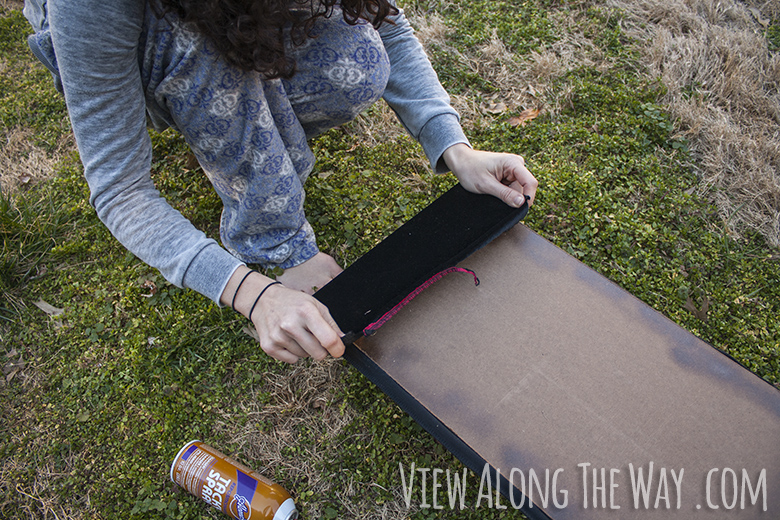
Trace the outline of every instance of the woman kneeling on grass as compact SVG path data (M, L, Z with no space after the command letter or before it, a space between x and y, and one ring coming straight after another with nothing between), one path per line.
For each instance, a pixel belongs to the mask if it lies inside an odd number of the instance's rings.
M497 196L510 205L520 207L526 194L533 200L537 183L520 156L472 150L460 126L459 120L402 11L388 0L53 0L26 0L24 12L36 32L29 39L31 49L53 73L57 87L64 93L94 206L100 219L131 252L158 270L173 284L196 290L221 305L229 305L255 323L262 349L274 358L291 363L302 357L324 358L343 354L342 334L326 307L310 296L313 287L321 287L342 271L333 258L318 251L312 228L305 218L303 185L315 162L306 140L350 120L383 96L407 129L419 141L436 172L453 171L466 190ZM224 203L220 236L226 249L200 231L161 198L150 177L151 147L147 124L160 131L170 127L182 133ZM246 263L285 269L278 282L248 268Z

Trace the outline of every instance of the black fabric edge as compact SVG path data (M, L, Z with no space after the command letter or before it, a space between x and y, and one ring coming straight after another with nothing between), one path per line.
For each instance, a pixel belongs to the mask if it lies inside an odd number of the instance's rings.
M462 261L475 252L483 248L496 238L516 225L525 218L529 210L529 206L527 202L520 208L511 214L507 220L499 221L484 234L470 244L456 255L451 258L449 264L442 268L451 267Z
M473 194L457 184L396 230L313 295L329 308L334 319L347 334L345 343L351 342L362 336L363 329L405 298L411 292L435 274L458 263L516 224L525 217L529 209L528 201L519 208L512 208L493 196ZM379 291L381 296L369 302L364 298L345 300L344 294L352 294L371 286L370 273L380 269L388 262L382 256L389 246L394 250L425 247L419 241L419 232L424 229L431 233L436 233L436 226L441 224L443 218L457 213L456 222L449 222L450 229L461 228L477 231L473 236L447 245L436 258L406 273L392 292L385 288ZM412 236L412 229L415 237L407 241L406 234ZM470 207L477 211L460 211Z
M487 461L483 458L391 377L365 353L352 343L346 346L344 358L404 410L409 416L429 433L469 469L477 475L481 475ZM510 481L500 474L499 491L509 501L511 492L515 503L526 503L530 502L517 487L510 487ZM519 509L531 520L553 520L539 506L529 507L525 505ZM491 472L495 475L496 468L489 464ZM514 509L511 505L507 505L508 509Z

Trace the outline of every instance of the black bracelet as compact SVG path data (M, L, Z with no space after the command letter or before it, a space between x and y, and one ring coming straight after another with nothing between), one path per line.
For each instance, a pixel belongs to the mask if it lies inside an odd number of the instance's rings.
M238 286L235 291L233 298L232 297L231 307L233 311L236 311L235 304L237 295L241 287L244 282L248 277L248 276L256 271L250 269L244 276L238 285Z
M275 281L270 283L260 292L251 308L248 318L252 321L252 315L255 308L260 299L269 287L270 287L277 284L281 284L281 282L279 281Z

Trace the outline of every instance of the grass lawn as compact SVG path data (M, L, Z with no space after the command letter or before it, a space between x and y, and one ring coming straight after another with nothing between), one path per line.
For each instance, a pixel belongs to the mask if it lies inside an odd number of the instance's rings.
M0 362L0 517L9 519L222 518L221 514L177 489L167 478L171 459L187 440L202 439L288 488L305 518L472 519L524 518L519 512L473 508L434 510L404 501L398 465L462 470L463 466L368 381L342 361L304 362L291 366L267 358L246 331L246 320L192 292L174 287L116 242L95 216L68 125L64 101L26 47L28 27L18 2L0 2L0 129L4 145L0 158ZM525 224L780 389L780 252L762 226L735 225L740 209L718 203L729 191L703 182L707 159L688 120L684 125L670 110L669 87L651 71L627 13L609 8L602 0L403 1L476 147L522 154L540 182L540 192ZM353 123L331 131L310 143L319 161L307 185L307 215L318 234L320 247L347 266L454 183L453 176L432 174L419 146L402 131L381 103ZM216 238L221 205L202 170L188 162L186 144L175 133L154 134L153 179L166 198L196 225ZM754 23L769 58L780 52L780 20L775 13L766 13ZM693 99L713 99L712 88L692 81L688 94Z

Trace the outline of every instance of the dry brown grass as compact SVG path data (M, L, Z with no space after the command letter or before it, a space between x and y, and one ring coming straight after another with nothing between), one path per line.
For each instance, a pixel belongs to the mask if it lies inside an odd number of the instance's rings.
M308 505L307 514L313 518L321 518L323 511L319 510L326 501L338 502L349 509L350 518L370 518L392 520L407 519L410 512L403 499L401 489L393 490L395 501L377 505L358 486L366 485L351 479L345 488L342 479L331 480L321 474L321 468L329 461L340 459L338 442L360 442L354 436L338 440L344 429L359 413L348 403L334 402L334 393L346 369L342 361L330 358L319 363L308 359L298 363L293 369L280 374L264 374L264 383L238 404L238 416L246 419L245 425L238 430L233 426L239 422L232 412L219 411L220 429L237 448L236 455L262 474L273 475L274 471L280 471L290 481L307 482L316 499ZM293 457L284 451L292 446L301 453Z
M24 4L23 0L0 0L0 8L5 9L9 9L20 10L23 8Z
M48 152L34 144L31 130L16 127L8 130L0 129L0 138L2 142L2 149L0 153L0 190L6 193L14 192L22 187L34 184L51 176L55 170L56 164L62 160L62 153L75 147L69 138L64 142L53 152Z
M609 0L608 6L624 11L627 16L626 30L640 42L649 74L660 78L668 90L663 102L677 122L680 132L690 142L700 180L698 192L715 203L719 209L727 230L736 236L748 229L760 232L772 246L780 246L780 56L769 53L762 31L770 20L780 17L780 2L776 1L656 0ZM461 113L466 129L481 125L494 107L507 110L539 108L556 113L569 102L567 92L552 94L549 89L552 82L574 68L584 66L604 70L612 65L580 30L571 11L549 13L562 38L549 48L520 62L496 36L473 55L463 55L447 43L448 29L439 16L407 12L423 45L429 48L434 45L454 55L463 66L485 78L499 89L499 93L485 100L475 96L453 96L453 105Z
M51 176L55 170L55 165L62 159L62 155L68 151L76 149L72 136L68 135L57 145L57 150L49 152L36 145L33 138L33 130L19 127L9 128L0 125L0 191L6 193L12 193L28 185L32 185ZM0 15L11 10L22 10L23 2L16 0L0 0ZM4 60L0 58L0 74L6 75L20 72L11 70L10 65ZM44 67L36 63L35 67Z
M86 497L87 504L80 504L80 508L77 512L71 508L71 504L63 504L62 499L51 490L51 483L67 475L66 472L56 471L51 462L45 462L37 467L35 478L29 486L17 482L14 489L7 490L12 494L17 494L22 500L15 499L17 504L22 504L17 512L16 518L21 519L50 520L80 520L87 517L88 497ZM12 483L13 479L6 476L12 472L17 473L24 469L19 467L19 461L13 458L6 458L0 465L0 481Z
M27 455L20 457L18 453L0 460L0 501L10 501L18 507L17 515L13 518L43 520L80 520L89 516L90 502L88 491L84 496L65 503L55 489L56 483L70 474L82 454L71 452L61 458L57 468L51 459L38 458L33 477L20 481L13 476L28 473L30 459ZM0 409L0 419L4 424L12 444L26 445L29 453L46 452L47 444L52 441L52 432L37 419L38 414L51 413L37 406L25 405L20 399L3 403ZM32 366L28 365L29 369L19 372L14 379L14 385L33 395L43 382L44 373L43 366Z
M763 33L768 20L780 15L780 2L693 0L611 0L611 5L625 11L630 21L629 32L641 41L647 66L661 80L668 90L664 100L684 137L688 139L697 160L696 165L701 180L699 191L716 203L729 231L737 236L746 229L759 231L775 248L780 246L780 55L769 53Z
M467 129L482 125L486 119L505 112L531 108L547 110L557 113L560 107L567 103L567 95L552 95L551 89L553 82L575 68L583 66L605 69L612 65L583 33L575 18L575 14L568 10L549 12L549 16L561 38L543 52L533 52L525 59L521 59L507 48L494 31L492 38L472 54L464 54L448 43L449 31L442 18L435 14L424 15L414 12L406 13L416 30L417 36L428 51L434 46L456 56L459 63L471 72L484 78L499 91L486 98L481 98L478 93L466 96L453 96L453 105L461 114L463 124Z

